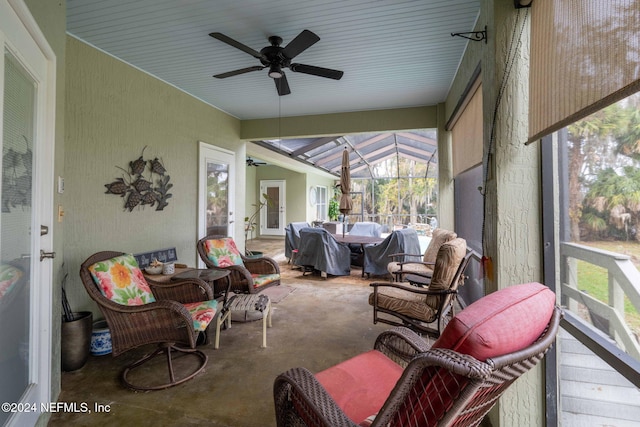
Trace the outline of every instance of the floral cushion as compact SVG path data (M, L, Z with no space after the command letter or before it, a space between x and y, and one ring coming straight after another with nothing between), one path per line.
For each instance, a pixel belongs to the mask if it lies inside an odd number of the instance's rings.
M12 289L19 280L24 275L23 271L16 267L8 264L2 264L0 267L0 299Z
M215 316L217 311L217 301L213 300L200 302L183 304L193 318L194 329L197 331L204 331Z
M257 288L264 286L280 279L280 274L276 273L272 273L274 274L252 274L252 276L254 283L254 287Z
M228 267L234 265L244 265L241 255L235 243L232 238L223 238L219 239L214 239L205 241L205 247L208 259L217 267Z
M131 306L147 304L156 301L134 257L130 254L126 254L107 260L98 262L90 266L89 269L93 279L105 297L118 304Z

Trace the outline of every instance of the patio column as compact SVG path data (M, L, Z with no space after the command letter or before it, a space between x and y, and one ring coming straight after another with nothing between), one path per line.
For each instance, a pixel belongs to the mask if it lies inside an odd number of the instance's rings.
M452 155L452 142L451 133L445 129L446 116L445 103L437 105L437 113L438 131L437 135L438 143L438 221L438 227L454 231L455 227L454 189Z
M528 128L529 30L529 14L527 9L515 9L512 0L491 0L482 3L481 16L487 20L478 24L487 25L488 39L482 58L485 167L488 173L485 191L487 195L485 214L485 255L491 258L493 270L484 280L487 294L516 284L542 280L542 269L540 203L540 154L538 145L525 146ZM543 370L538 366L513 385L505 394L489 415L493 426L545 426L545 395L543 381Z

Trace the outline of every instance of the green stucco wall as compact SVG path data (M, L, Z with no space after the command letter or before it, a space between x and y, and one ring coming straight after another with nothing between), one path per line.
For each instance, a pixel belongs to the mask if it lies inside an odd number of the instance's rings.
M236 152L236 167L239 173L237 188L244 188L244 143L239 140L240 121L144 73L73 38L68 36L66 64L66 102L65 197L65 266L70 278L68 285L70 302L75 310L95 308L82 287L77 273L81 262L96 251L113 250L133 253L176 246L179 261L192 266L196 265L198 186L198 146L201 141ZM124 210L124 199L116 195L105 194L105 185L120 177L131 179L121 168L127 169L128 163L140 157L145 146L144 157L152 159L156 156L162 160L173 185L168 206L161 212L152 207L136 208L131 212ZM244 213L244 198L237 198L236 211ZM236 236L242 236L242 221L236 221Z

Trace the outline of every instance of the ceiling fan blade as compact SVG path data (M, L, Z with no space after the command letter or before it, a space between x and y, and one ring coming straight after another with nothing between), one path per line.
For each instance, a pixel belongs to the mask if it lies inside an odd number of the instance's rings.
M265 68L264 66L251 66L253 67L249 67L232 71L219 74L213 76L213 77L221 79L233 76L250 72L255 71L261 70Z
M314 66L302 64L290 64L289 68L293 71L317 76L339 80L341 79L344 73L342 71Z
M277 91L280 96L287 95L291 93L286 77L284 73L282 73L282 77L281 78L273 79L275 83Z
M217 32L214 32L209 34L212 37L230 45L231 46L243 51L249 54L258 59L263 59L263 55L259 52L231 38L221 33Z
M290 60L301 53L308 48L320 40L320 38L314 33L310 31L305 29L297 36L281 51L281 55Z

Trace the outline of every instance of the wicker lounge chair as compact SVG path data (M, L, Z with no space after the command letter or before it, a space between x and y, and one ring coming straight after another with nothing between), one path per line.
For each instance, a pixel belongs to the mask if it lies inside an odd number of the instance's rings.
M373 349L314 375L305 368L294 368L278 376L274 383L274 398L278 427L299 426L383 426L402 427L425 426L477 426L507 388L520 376L539 362L555 340L562 312L555 304L555 294L543 285L532 283L510 287L494 293L470 305L455 318L436 342L426 341L409 329L398 327L383 333L377 339Z
M229 279L231 283L230 290L236 293L257 293L271 286L280 285L280 270L277 262L268 257L248 258L241 254L232 238L217 236L207 236L197 241L197 250L200 257L208 268L230 271Z
M114 357L138 347L149 344L158 344L157 349L125 368L122 374L122 381L127 387L137 390L159 390L183 383L203 370L207 362L207 356L196 348L198 336L203 333L206 342L206 328L215 316L218 309L217 301L213 299L213 292L207 283L198 279L190 279L169 283L157 283L144 278L133 256L120 252L104 251L92 255L81 265L80 277L90 297L97 303L105 318L109 327L112 341L112 353ZM168 374L168 381L159 378L158 382L142 384L130 380L130 375L134 370L160 354L167 356ZM173 367L172 356L173 352L195 355L199 363L196 367L177 377Z

